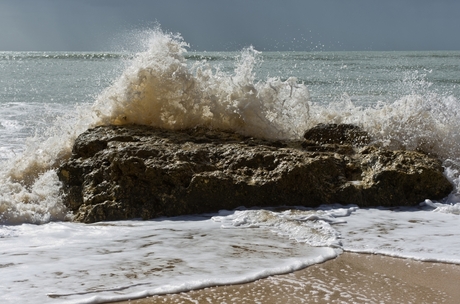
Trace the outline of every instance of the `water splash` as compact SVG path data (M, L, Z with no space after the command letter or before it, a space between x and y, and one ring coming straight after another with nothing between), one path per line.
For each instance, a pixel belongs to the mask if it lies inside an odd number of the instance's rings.
M278 78L271 78L264 81L256 81L254 71L257 61L258 52L251 47L244 50L237 59L233 74L224 73L218 68L210 66L206 61L198 62L189 67L184 56L187 45L180 36L168 35L156 30L153 34L152 42L148 50L139 54L114 85L103 92L94 105L93 109L99 120L98 124L141 124L176 130L201 126L215 129L232 130L246 135L276 139L301 137L307 124L309 111L309 90L293 78L282 81Z
M0 223L4 224L41 223L58 220L70 220L72 216L63 203L61 189L62 185L57 176L55 169L70 156L73 144L77 136L91 126L87 109L77 108L75 112L58 119L54 125L42 134L38 134L27 140L26 148L23 152L8 160L0 170Z
M339 123L350 123L359 125L369 132L374 139L374 143L390 149L420 150L438 157L443 160L450 158L458 158L460 154L460 135L457 131L460 126L460 114L457 110L460 106L460 102L454 96L443 96L433 93L427 93L423 95L417 94L403 96L392 103L385 103L381 102L369 107L355 106L345 94L342 101L324 106L319 104L311 107L312 117L317 119L311 119L312 124L328 122Z

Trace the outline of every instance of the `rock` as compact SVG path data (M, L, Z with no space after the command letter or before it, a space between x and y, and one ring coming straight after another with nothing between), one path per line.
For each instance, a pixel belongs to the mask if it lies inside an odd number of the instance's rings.
M441 199L451 192L452 186L444 176L440 162L426 155L410 151L390 151L370 146L356 147L349 144L361 143L354 135L336 145L331 143L328 151L309 151L314 145L296 141L276 142L246 137L233 133L214 130L197 129L180 131L163 130L144 126L131 125L127 126L103 126L88 130L79 136L74 144L72 157L59 168L58 174L64 185L65 203L74 213L74 221L89 222L138 218L148 219L158 217L211 212L239 207L296 205L312 207L331 203L354 204L361 206L381 206L414 205L426 199ZM350 127L336 127L348 134ZM337 143L336 139L327 142Z
M371 141L370 137L367 133L357 126L349 124L319 124L313 128L308 130L304 134L304 138L308 141L306 142L311 142L317 145L328 144L338 144L343 145L362 146L367 145Z

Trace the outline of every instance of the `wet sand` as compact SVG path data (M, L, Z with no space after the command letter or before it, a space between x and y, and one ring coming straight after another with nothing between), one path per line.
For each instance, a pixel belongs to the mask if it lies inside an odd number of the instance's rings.
M133 304L172 303L317 303L460 303L460 265L424 262L375 255L344 253L337 258L290 274L274 276L246 284L214 287L182 293L151 297L143 299L116 303Z

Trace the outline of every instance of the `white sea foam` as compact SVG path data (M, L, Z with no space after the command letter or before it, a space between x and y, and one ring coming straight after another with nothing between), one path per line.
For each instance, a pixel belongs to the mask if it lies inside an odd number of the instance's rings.
M307 211L299 209L295 210L290 209L284 212L276 212L268 210L251 210L237 211L232 215L224 217L213 217L214 221L222 222L224 228L242 227L243 228L257 228L262 227L267 228L275 233L312 246L323 246L340 247L341 244L337 232L329 225L342 222L336 218L340 216L345 216L354 211L354 208L349 208L345 211L340 209L335 212L325 212L321 210L315 210Z
M218 214L159 219L150 221L123 221L89 224L58 222L38 226L28 224L0 227L2 277L0 281L2 303L18 303L25 299L31 302L50 303L99 303L145 297L151 295L177 292L217 285L243 283L276 274L291 272L335 257L343 250L354 252L376 253L419 260L448 262L460 264L460 229L457 215L436 213L418 208L374 209L360 209L354 206L329 206L311 210L303 208L288 209L284 211L266 210L251 210L223 211Z
M142 297L150 295L176 292L216 285L244 283L275 274L291 272L334 257L339 253L338 249L326 247L312 247L276 234L265 228L220 229L221 222L232 216L232 212L224 212L213 220L208 216L194 216L144 221L133 221L102 223L89 225L61 222L38 226L26 224L18 226L0 226L1 251L2 259L0 266L2 273L0 280L2 303L17 303L25 299L31 302L50 303L58 302L79 303L96 303ZM306 229L296 232L297 237L308 239L311 231L306 220L295 225L305 225ZM325 236L322 246L336 238L327 230L319 229L317 233ZM285 214L278 219L283 226L288 219ZM317 246L322 245L317 238ZM309 216L315 212L309 211Z
M357 209L347 220L347 224L334 226L341 235L344 251L380 254L426 261L434 261L460 264L460 221L458 221L458 214L434 212L417 208L401 208L387 209L383 208L367 209Z
M454 202L458 202L459 200L457 193L455 193L450 195L448 199L447 198L448 203L441 203L427 199L420 205L424 206L432 207L434 212L447 213L451 214L460 215L460 203L452 203Z

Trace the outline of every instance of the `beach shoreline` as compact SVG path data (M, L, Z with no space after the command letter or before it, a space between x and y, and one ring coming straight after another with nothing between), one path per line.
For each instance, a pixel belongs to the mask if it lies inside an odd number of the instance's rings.
M320 264L316 264L292 273L269 277L245 284L218 286L174 294L163 295L114 303L121 304L184 303L352 303L456 303L460 297L460 290L457 285L460 280L460 265L431 262L425 262L379 255L351 253L345 252L336 258Z

